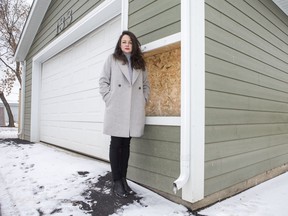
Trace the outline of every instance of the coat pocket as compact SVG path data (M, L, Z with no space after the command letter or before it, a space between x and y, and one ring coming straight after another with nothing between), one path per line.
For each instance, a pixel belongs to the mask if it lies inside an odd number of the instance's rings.
M109 101L110 103L111 97L111 92L108 92L104 97L103 99L106 105L108 105Z

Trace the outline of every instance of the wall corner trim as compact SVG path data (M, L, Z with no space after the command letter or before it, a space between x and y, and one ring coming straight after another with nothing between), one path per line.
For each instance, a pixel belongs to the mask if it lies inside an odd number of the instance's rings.
M181 104L181 131L180 162L180 176L174 183L174 189L178 189L182 188L182 199L192 203L200 200L204 198L204 165L205 127L205 13L205 1L198 1L182 0L181 3Z

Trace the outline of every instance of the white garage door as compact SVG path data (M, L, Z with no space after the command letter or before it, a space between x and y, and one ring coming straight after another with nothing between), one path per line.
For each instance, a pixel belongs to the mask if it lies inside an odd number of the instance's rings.
M117 17L79 41L47 61L42 65L42 77L40 103L40 140L49 143L97 157L108 160L109 144L111 138L102 134L102 129L104 113L104 103L99 93L98 79L104 62L108 55L113 52L120 33L120 18Z

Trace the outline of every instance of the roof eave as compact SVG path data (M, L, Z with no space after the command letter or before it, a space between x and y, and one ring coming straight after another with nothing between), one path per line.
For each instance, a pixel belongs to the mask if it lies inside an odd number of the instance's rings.
M31 46L42 21L50 4L51 0L34 0L32 7L26 22L20 38L14 57L15 61L24 61Z
M288 16L288 0L273 0L274 3Z

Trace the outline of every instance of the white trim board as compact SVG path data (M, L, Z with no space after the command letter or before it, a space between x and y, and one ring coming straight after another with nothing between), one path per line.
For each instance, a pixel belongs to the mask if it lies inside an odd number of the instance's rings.
M33 40L44 17L48 8L50 4L51 0L34 0L33 4L26 22L25 23L24 28L21 35L14 57L16 62L17 61L24 61L29 50L33 42Z
M182 41L181 40L181 34L180 32L160 39L147 44L142 45L141 48L143 52L148 52L162 47L178 42Z
M181 41L181 32L174 34L160 39L147 44L142 45L141 48L143 52L148 52L165 46L176 43ZM181 117L173 117L156 116L154 117L146 117L146 125L154 125L173 126L180 126L181 124Z
M173 183L178 189L182 188L182 199L194 203L204 198L204 164L205 131L205 1L198 1L182 0L181 3L181 117L181 136L180 175L178 179Z
M155 125L176 126L180 126L181 124L181 117L151 117L147 116L149 117L146 117L146 125Z
M121 20L121 27L122 31L127 30L128 30L128 26L129 12L129 0L122 0L122 10L121 17L122 15Z
M31 115L31 124L30 141L37 142L40 140L39 123L39 101L40 97L39 93L41 88L41 77L42 63L55 55L74 43L91 32L110 20L117 16L121 14L121 0L106 0L96 8L67 30L47 46L35 56L33 57L32 64L32 76Z

